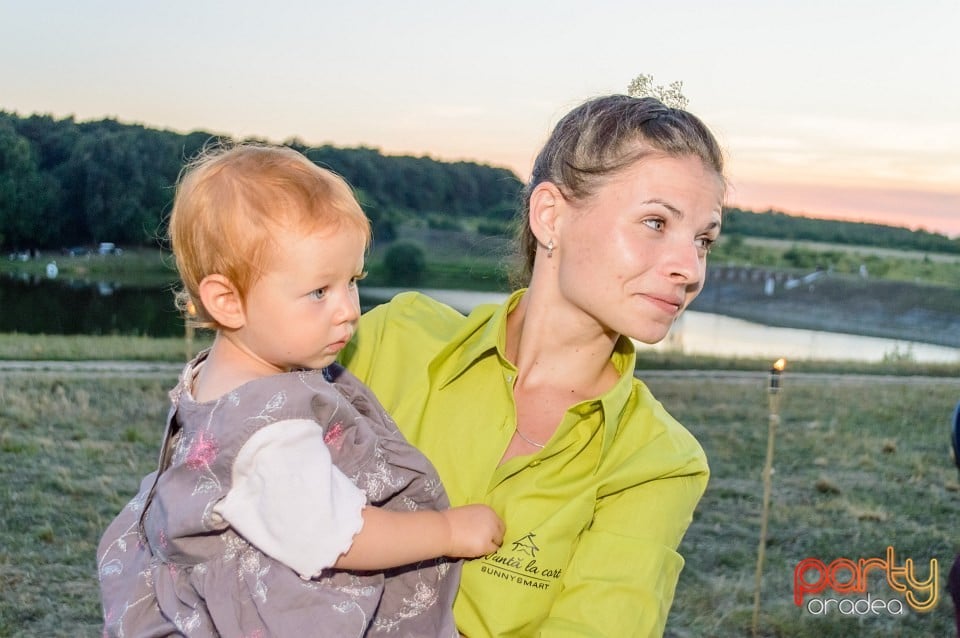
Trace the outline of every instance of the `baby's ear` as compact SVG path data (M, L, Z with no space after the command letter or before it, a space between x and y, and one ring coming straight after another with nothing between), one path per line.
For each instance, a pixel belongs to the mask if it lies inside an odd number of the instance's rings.
M199 284L200 299L205 310L216 323L228 329L239 329L245 325L245 314L241 296L237 288L226 276L216 274L206 276Z

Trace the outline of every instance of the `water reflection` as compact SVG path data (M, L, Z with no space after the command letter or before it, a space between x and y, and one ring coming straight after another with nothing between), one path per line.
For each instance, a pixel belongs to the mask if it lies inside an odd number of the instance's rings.
M960 349L907 341L819 331L773 327L715 314L692 311L686 311L663 342L652 347L659 350L675 350L690 354L798 359L838 359L879 362L903 357L917 362L940 363L960 363Z
M183 335L183 325L173 305L171 291L163 289L128 286L118 286L109 282L96 283L56 280L26 276L0 278L0 332L15 332L27 334L94 334L148 335L158 337Z

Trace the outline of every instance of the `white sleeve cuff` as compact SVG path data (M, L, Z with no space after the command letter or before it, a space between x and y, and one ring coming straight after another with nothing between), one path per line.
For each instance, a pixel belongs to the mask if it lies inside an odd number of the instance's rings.
M323 429L309 418L277 422L265 427L251 437L241 449L234 464L232 489L214 508L237 532L258 549L287 565L304 577L316 576L323 569L333 566L339 556L350 548L353 538L363 526L362 510L366 504L366 495L332 463L329 451L323 440Z

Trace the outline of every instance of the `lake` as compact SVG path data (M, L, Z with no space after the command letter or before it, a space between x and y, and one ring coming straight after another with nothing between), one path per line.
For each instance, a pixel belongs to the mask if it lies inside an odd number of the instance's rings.
M0 280L0 332L34 334L115 334L163 337L183 335L183 323L172 303L173 296L169 289L74 282L36 278L2 276ZM882 361L884 357L908 355L917 362L960 363L960 349L907 341L807 330L772 327L715 314L686 311L662 343L644 348L681 350L686 353L798 359L845 359L861 361ZM430 289L423 291L465 313L480 303L498 303L507 296L503 293L493 293ZM361 304L367 309L390 298L401 289L361 287Z
M638 343L638 348L680 351L688 354L799 359L842 359L860 361L881 362L885 357L908 356L918 362L941 363L960 363L960 349L902 340L879 338L812 330L774 327L717 314L687 310L683 313L665 340L653 346ZM507 294L428 289L423 292L463 312L467 312L476 305L483 303L500 303ZM378 300L387 300L401 290L393 288L368 288L365 293Z

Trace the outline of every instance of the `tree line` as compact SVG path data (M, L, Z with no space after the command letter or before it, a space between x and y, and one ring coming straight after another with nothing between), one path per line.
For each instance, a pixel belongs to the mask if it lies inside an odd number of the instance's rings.
M942 234L865 222L837 221L795 216L772 210L756 212L730 207L724 210L723 234L781 239L797 241L811 241L849 245L863 245L886 248L915 250L925 252L960 253L960 237L952 239Z
M5 250L56 249L108 241L127 246L156 245L172 201L175 183L183 164L208 144L228 141L210 132L196 131L185 134L107 119L85 122L45 115L22 116L0 110L0 248ZM415 217L438 227L462 228L464 220L473 220L481 232L508 232L522 184L511 170L469 162L443 162L428 157L388 156L373 148L313 147L295 138L284 143L306 154L311 160L342 175L356 190L361 203L374 224L375 238L389 240L396 224ZM743 235L960 253L960 240L929 232L875 224L833 221L790 216L777 211L753 212L730 207L725 211L724 232Z
M50 249L108 241L124 245L156 245L172 202L176 180L184 163L208 145L232 141L201 130L184 134L106 119L79 123L72 117L57 119L47 115L20 116L0 110L0 247L7 250ZM386 156L372 148L311 147L297 139L284 143L306 154L311 160L342 175L353 187L378 232L377 237L389 236L391 225L410 216L434 215L461 218L474 217L507 220L514 212L521 181L509 170L470 162L440 162L428 157Z

